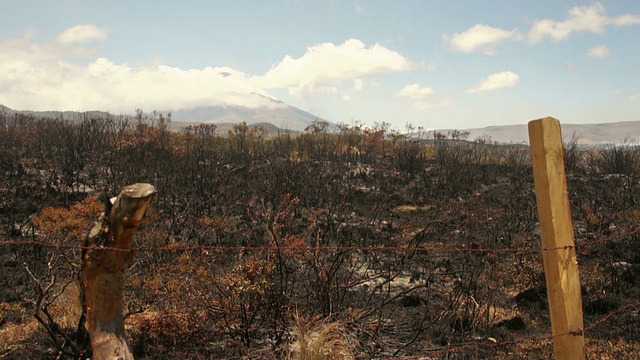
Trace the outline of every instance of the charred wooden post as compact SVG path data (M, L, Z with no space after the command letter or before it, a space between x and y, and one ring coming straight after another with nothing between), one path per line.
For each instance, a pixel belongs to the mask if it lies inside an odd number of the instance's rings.
M82 265L80 276L82 290L83 310L86 314L86 326L90 336L94 360L120 359L125 360L134 359L125 336L122 287L125 270L131 265L133 258L130 248L133 237L145 215L147 209L156 192L155 186L144 183L138 183L125 187L119 195L107 202L107 208L99 221L92 228L85 242L82 257Z

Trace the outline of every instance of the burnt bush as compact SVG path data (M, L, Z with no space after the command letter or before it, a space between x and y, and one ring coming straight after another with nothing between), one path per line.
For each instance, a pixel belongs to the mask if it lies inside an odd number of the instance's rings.
M136 354L156 358L186 356L194 352L211 357L274 357L290 353L294 318L324 319L329 323L339 322L355 338L363 358L417 356L427 349L477 343L476 351L460 349L462 357L498 357L512 347L480 347L490 337L508 342L514 338L504 330L540 331L545 295L540 289L542 267L529 148L520 144L498 145L485 138L469 141L464 132L428 133L418 129L403 135L389 130L388 126L342 125L336 133L319 121L300 134L284 133L271 136L262 129L239 123L224 135L213 125L190 126L175 132L169 115L139 112L135 118L85 118L69 121L0 114L0 235L3 239L36 241L69 247L3 246L0 250L0 263L7 276L2 277L2 301L40 315L58 354L71 357L81 352L77 323L74 314L56 313L56 306L70 294L80 257L75 247L82 235L79 210L118 191L124 184L150 182L160 190L135 242L136 262L127 270L125 310ZM638 162L636 146L586 148L569 144L565 157L577 244L606 239L587 247L578 247L588 318L616 308L600 301L615 293L621 306L638 294L637 285L628 275L611 273L612 264L628 264L634 271L638 261ZM536 289L534 301L521 301L517 294L526 294L528 289Z

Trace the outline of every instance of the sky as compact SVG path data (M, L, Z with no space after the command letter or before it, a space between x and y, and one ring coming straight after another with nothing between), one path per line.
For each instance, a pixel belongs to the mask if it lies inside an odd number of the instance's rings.
M272 0L196 1L0 0L0 104L19 110L102 110L117 114L133 114L138 107L146 112L175 110L214 105L257 107L279 106L273 98L335 123L374 125L386 123L401 131L408 125L430 129L462 129L521 123L549 115L565 123L599 123L640 120L640 0L585 1L529 0L390 0Z

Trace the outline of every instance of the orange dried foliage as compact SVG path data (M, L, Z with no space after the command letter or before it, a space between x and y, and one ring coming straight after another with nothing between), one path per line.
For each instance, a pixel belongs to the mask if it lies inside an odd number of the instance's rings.
M68 209L60 207L46 207L37 215L33 219L33 223L50 239L56 241L64 241L67 239L80 239L84 237L89 227L99 216L103 209L103 204L97 198L97 196L92 196L74 204Z

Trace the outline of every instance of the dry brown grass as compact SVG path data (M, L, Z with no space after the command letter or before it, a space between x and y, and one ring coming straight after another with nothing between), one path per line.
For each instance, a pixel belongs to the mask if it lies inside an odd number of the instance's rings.
M0 359L11 358L12 354L24 351L28 343L27 339L32 339L37 332L42 330L36 320L22 308L17 304L0 303L0 319L2 319L0 329Z
M81 314L80 291L78 282L74 281L65 287L64 291L55 300L49 307L49 311L59 325L65 329L71 329L76 327Z
M355 354L357 350L357 341L348 334L341 323L336 321L331 322L320 319L307 320L300 317L296 316L291 330L293 341L290 347L289 359L294 360L332 360L355 359Z
M28 310L19 304L0 303L0 359L38 358L27 354L52 354L56 352L52 347L48 336L44 328L35 318L32 311ZM59 326L64 329L74 329L77 325L81 310L78 284L74 282L68 285L64 290L47 308L49 312Z
M414 212L423 211L427 211L435 207L432 205L419 206L413 205L401 205L396 207L392 210L393 213Z

